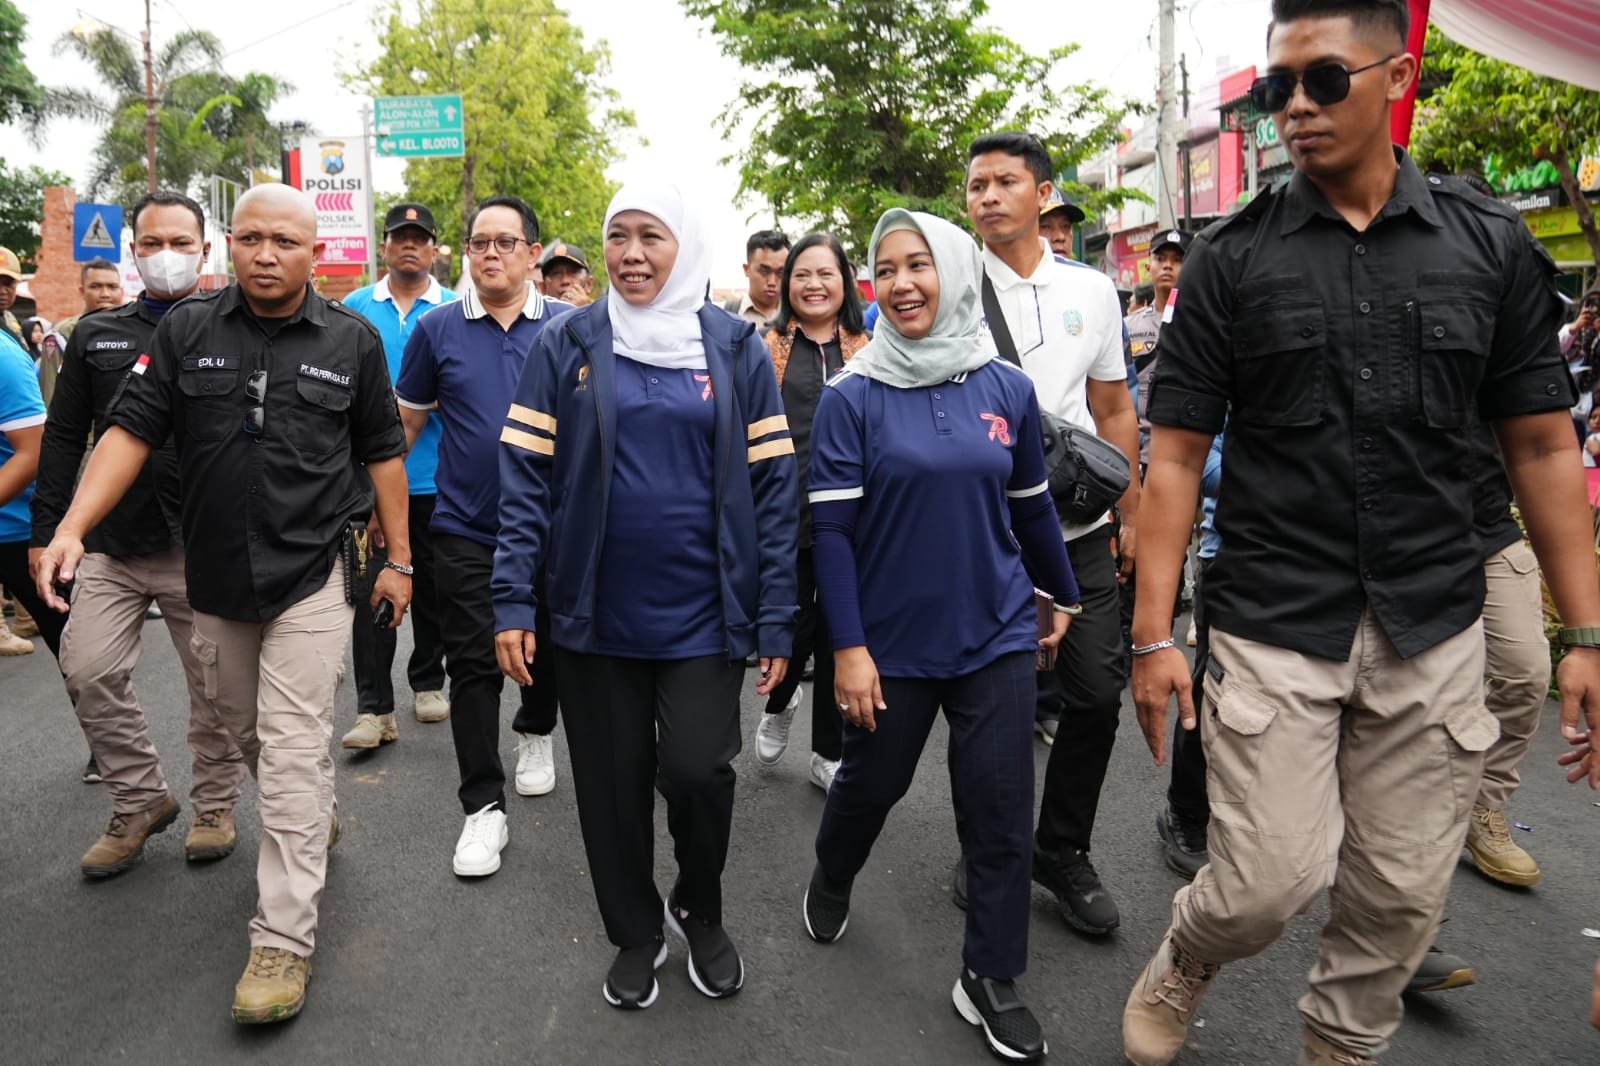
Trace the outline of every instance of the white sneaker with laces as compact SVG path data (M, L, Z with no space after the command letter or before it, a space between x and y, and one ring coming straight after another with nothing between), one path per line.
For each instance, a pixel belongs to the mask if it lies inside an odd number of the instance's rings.
M515 779L515 789L519 795L532 797L548 794L554 789L556 782L556 773L553 755L553 737L549 735L518 734Z
M756 755L759 762L766 766L776 765L786 751L792 720L802 701L803 686L797 686L795 691L783 709L775 714L762 714L756 733Z
M454 853L453 868L456 875L464 877L478 877L487 876L497 871L501 864L500 853L508 843L507 819L503 811L491 806L487 806L474 814L467 816Z
M830 790L840 764L840 760L829 760L814 751L811 756L810 767L811 781L826 793Z

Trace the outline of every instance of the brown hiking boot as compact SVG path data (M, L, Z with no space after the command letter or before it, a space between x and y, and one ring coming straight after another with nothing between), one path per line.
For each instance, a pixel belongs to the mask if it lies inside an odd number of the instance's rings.
M1345 1049L1333 1044L1307 1028L1304 1034L1303 1043L1298 1060L1298 1066L1379 1066L1376 1059Z
M82 857L79 865L84 876L93 879L107 878L124 872L140 861L144 845L149 836L161 832L175 820L179 812L178 803L168 794L159 802L139 812L113 814L106 831Z
M1481 805L1475 805L1469 821L1466 845L1477 868L1488 877L1507 885L1526 887L1537 884L1542 871L1528 853L1512 840L1508 824L1503 811L1490 809Z
M29 640L15 634L4 622L0 620L0 656L18 656L34 653L35 645Z
M395 715L391 713L383 715L368 713L360 713L353 728L345 734L342 740L342 747L349 749L376 749L382 744L393 742L398 736Z
M1177 946L1170 927L1155 954L1139 975L1127 999L1122 1018L1122 1032L1125 1058L1135 1066L1166 1066L1181 1050L1197 1003L1219 970L1217 964L1203 962Z
M215 860L228 856L235 849L236 835L234 812L230 807L197 813L185 841L186 859L191 862Z
M41 635L36 622L19 600L14 602L14 619L11 629L15 636L27 639Z
M286 949L266 947L252 947L248 963L237 985L232 1010L233 1020L240 1024L258 1024L282 1021L296 1016L303 1006L311 970L310 960Z

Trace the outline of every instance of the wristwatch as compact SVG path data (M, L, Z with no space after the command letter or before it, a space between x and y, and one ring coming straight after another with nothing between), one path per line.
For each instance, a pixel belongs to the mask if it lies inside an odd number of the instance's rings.
M1576 627L1564 627L1558 630L1557 639L1559 646L1563 648L1581 647L1600 648L1600 626L1578 626Z
M389 560L385 560L384 567L395 571L405 576L410 577L414 575L414 567L410 565L402 564Z
M1053 603L1052 606L1054 611L1061 613L1070 617L1075 617L1081 615L1084 609L1081 603L1069 605L1064 605L1060 603Z

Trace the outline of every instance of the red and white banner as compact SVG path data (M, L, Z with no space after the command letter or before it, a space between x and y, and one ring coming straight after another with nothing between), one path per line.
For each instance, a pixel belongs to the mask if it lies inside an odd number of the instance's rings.
M370 244L374 239L369 230L368 211L371 189L366 167L366 150L362 136L346 137L307 137L301 141L299 171L302 187L313 199L318 220L318 238L326 244L319 263L365 265L369 262Z

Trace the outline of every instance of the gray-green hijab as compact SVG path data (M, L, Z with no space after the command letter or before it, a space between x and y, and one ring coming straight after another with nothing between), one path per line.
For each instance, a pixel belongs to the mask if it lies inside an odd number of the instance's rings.
M875 227L870 246L869 275L875 279L878 244L888 233L902 229L913 229L928 242L939 278L940 295L932 330L925 338L914 340L904 337L890 324L887 314L879 317L871 342L847 364L845 369L898 388L926 387L947 381L959 374L979 368L998 355L984 322L981 304L982 257L974 240L957 226L929 214L894 207L883 214Z

